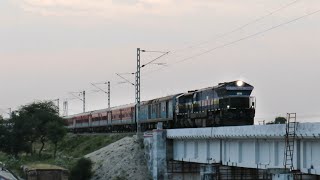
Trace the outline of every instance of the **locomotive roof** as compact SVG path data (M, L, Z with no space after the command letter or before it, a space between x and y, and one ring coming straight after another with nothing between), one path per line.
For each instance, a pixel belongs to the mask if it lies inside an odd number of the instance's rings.
M158 98L157 98L150 100L142 102L141 105L150 104L148 103L153 103L157 102L164 101L171 99L176 96L180 94L182 93L180 93L178 94L170 95Z
M90 112L85 112L71 115L65 116L63 117L65 118L68 119L66 118L71 118L81 116L85 116L90 114L92 112L88 111Z
M71 118L80 116L84 116L89 115L93 113L97 113L104 112L108 111L108 108L104 108L104 109L95 110L82 113L75 114L64 117L65 118ZM110 109L111 111L114 110L127 108L132 107L136 106L135 105L134 103L130 103L130 104L123 105L112 107Z
M237 80L235 81L220 83L218 83L220 84L214 87L215 88L219 88L233 86L237 86L236 83L241 80ZM243 84L242 87L252 87L253 90L253 86L243 81L242 80Z
M226 88L230 86L236 86L236 83L240 80L235 80L237 81L233 81L220 83L218 85L204 88L199 89L195 90L189 91L183 94L183 96L186 96L194 94L194 93L208 90L218 89L226 87ZM252 88L254 87L249 84L243 81L244 84L242 85L245 87L250 87L250 89L254 89Z

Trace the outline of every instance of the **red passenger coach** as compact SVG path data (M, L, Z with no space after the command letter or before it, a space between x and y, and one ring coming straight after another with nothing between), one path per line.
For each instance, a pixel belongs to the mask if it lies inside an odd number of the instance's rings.
M100 124L99 123L101 120L101 114L99 113L92 113L91 116L91 124L92 126L96 126Z
M114 109L116 110L112 110L112 124L117 124L117 122L120 123L121 117L121 109Z
M116 107L111 109L111 117L112 123L113 125L118 124L123 124L125 122L134 120L133 119L134 105L125 105L127 106L122 106Z
M78 114L66 117L65 118L67 122L69 130L75 132L111 132L115 131L118 132L135 130L134 112L135 108L133 103L128 105L120 106L108 109L104 109L83 113Z
M133 117L134 107L130 107L122 109L121 114L122 120L124 121L128 121L129 119L129 121L133 119Z
M111 115L112 129L115 131L130 131L135 129L135 123L133 114L134 112L134 104L128 104L130 105L126 105L112 108L111 111Z
M89 112L85 112L87 113L83 113L76 115L75 114L72 118L74 122L73 130L74 129L76 131L86 131L86 128L90 127L91 121L91 113ZM69 129L71 128L69 127L68 127Z

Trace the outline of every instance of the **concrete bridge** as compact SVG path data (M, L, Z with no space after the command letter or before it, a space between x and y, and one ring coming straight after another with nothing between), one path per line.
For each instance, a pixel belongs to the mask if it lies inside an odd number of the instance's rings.
M192 173L186 178L179 178L177 175L175 179L209 179L204 175L209 174L212 180L217 170L216 166L234 167L263 170L268 171L272 179L280 179L285 178L293 179L293 175L284 169L285 147L285 138L286 128L284 124L278 124L274 125L265 125L243 126L223 127L180 129L163 130L160 128L145 136L145 144L150 164L150 169L153 171L154 179L174 179L169 170L172 166L169 162L176 162L198 165L199 171ZM320 123L298 123L296 127L296 136L294 141L293 160L292 161L294 172L299 172L303 179L312 179L317 177L311 175L320 175ZM260 179L259 174L255 177Z

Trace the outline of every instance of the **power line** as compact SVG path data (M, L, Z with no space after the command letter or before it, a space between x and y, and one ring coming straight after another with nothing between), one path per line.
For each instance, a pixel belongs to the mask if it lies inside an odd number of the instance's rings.
M221 38L229 35L240 30L241 30L246 27L250 25L260 21L280 11L293 5L299 1L302 1L300 0L295 0L267 14L257 18L251 21L236 28L230 31L224 33L215 37L210 40L204 41L194 45L174 51L172 52L174 53L182 51L196 47L201 46L201 45L209 43L211 41L217 40Z
M103 90L103 89L96 85L96 83L92 83L90 84L99 90L91 90L94 92L102 92L107 93L107 91ZM105 84L107 83L102 83Z
M170 51L166 52L162 52L165 53L156 58L146 63L141 66L142 68L154 62L164 56L168 54L169 54ZM148 51L151 52L153 51Z
M86 91L84 90L85 91L75 92L71 92L68 94L70 94L79 100L83 102L83 112L85 112L86 102ZM82 95L82 98L78 97L79 96ZM75 94L76 93L79 95L77 96Z
M178 61L171 63L171 65L173 65L187 61L199 56L206 54L211 52L225 47L230 46L241 41L260 35L272 30L283 26L294 22L304 18L315 14L320 12L320 8L319 10L314 11L305 15L298 17L289 21L284 22L275 26L273 26L264 30L257 32L247 36L241 38L224 44L217 46L213 48L196 54L182 59ZM163 67L153 71L150 71L146 74L150 74L154 72L159 71L167 67Z
M91 83L91 85L98 89L98 93L100 91L101 92L105 92L103 93L107 94L108 98L108 108L110 108L110 92L111 94L110 89L110 81L102 83ZM107 91L103 89L96 85L101 84L107 85Z
M115 74L121 78L121 79L126 80L124 81L134 86L136 85L130 81L118 73Z
M294 19L285 22L264 30L258 32L244 37L219 46L216 46L216 47L203 52L197 54L183 59L178 61L175 63L174 64L186 61L198 56L200 56L204 54L206 54L215 50L223 48L244 40L260 35L272 30L283 26L299 20L309 16L317 13L320 12L320 10L319 10L312 12Z

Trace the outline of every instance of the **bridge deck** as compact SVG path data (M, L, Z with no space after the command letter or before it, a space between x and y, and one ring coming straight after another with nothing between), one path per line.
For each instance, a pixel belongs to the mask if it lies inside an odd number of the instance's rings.
M225 165L252 168L259 168L263 169L274 168L283 168L284 153L285 147L285 125L280 124L274 125L239 126L231 127L198 128L188 129L173 129L167 130L167 139L172 139L173 143L173 159L179 161L184 161L200 163L214 163L219 162ZM295 141L293 165L295 169L305 173L320 175L320 123L298 123L296 131L297 137Z

